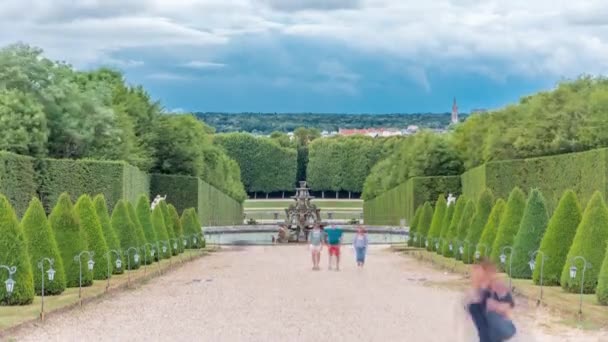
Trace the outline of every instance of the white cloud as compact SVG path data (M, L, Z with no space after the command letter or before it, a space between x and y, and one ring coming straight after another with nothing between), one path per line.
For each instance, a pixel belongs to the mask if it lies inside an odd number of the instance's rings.
M196 69L218 69L223 68L227 65L226 64L213 62L203 61L194 60L183 64L181 65L184 67Z
M190 80L193 78L192 77L185 75L176 73L168 72L156 72L158 73L153 73L146 75L146 78L154 80L171 81L179 81Z

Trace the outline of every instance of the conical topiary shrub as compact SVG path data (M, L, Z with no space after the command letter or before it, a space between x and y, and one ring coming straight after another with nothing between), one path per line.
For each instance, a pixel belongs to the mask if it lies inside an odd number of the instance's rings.
M433 208L429 202L425 202L420 219L417 230L419 235L418 240L418 246L424 248L426 243L430 246L433 242L428 239L428 234L432 222L433 214Z
M4 269L0 269L0 305L24 305L32 303L35 296L32 269L29 260L25 238L14 210L5 196L0 195L0 263L9 267L16 267L16 272L12 276L14 283L13 293L9 295L6 290L5 283L9 277L8 271Z
M162 200L159 204L159 208L160 208L162 212L165 225L166 232L169 239L171 241L170 246L171 251L172 255L177 255L179 251L174 248L173 247L174 243L173 242L176 237L175 234L173 225L173 221L171 220L167 202Z
M161 254L162 258L166 259L171 257L171 250L170 243L165 224L165 222L162 211L160 206L156 206L152 212L152 223L154 227L155 231L157 235L159 248L161 249ZM162 252L164 246L165 252Z
M94 252L93 260L95 261L95 266L93 270L93 276L95 280L107 279L108 252L109 250L104 238L101 226L91 199L89 195L82 195L78 200L74 208L77 217L81 228L85 233L89 250Z
M436 253L443 255L443 248L449 245L447 242L448 231L455 209L455 204L450 204L452 205L447 206L442 222L442 226L439 237L440 244L439 249Z
M411 246L416 246L417 238L415 240L414 238L417 234L417 228L422 212L423 205L422 205L417 208L415 212L414 217L410 224L409 237L408 245Z
M428 233L428 237L429 243L426 250L432 251L436 250L439 243L439 238L444 217L446 212L447 206L447 201L442 193L437 199L432 219L430 228Z
M136 208L136 212L137 218L142 227L144 234L146 238L147 242L153 244L158 249L157 243L158 239L156 232L152 223L151 216L151 212L149 198L145 195L141 195L138 200ZM159 260L158 251L153 258L155 260Z
M142 264L150 264L154 262L154 258L151 252L152 250L146 238L144 230L138 218L133 205L129 202L126 203L130 219L134 226L137 234L138 241L140 244L140 249L141 255L139 256L143 259L139 262Z
M81 229L71 201L70 197L66 192L60 195L57 203L49 216L49 221L54 232L58 247L63 263L66 279L66 283L67 287L79 287L80 267L80 263L74 258L84 251L89 251L86 233ZM87 254L82 254L81 258L82 270L82 286L90 286L93 281L93 273L88 271L87 264L89 258ZM95 267L104 267L99 265L95 265Z
M566 262L566 258L582 216L580 206L576 195L572 190L568 190L563 195L553 215L549 221L546 232L540 244L540 250L544 253L545 259L543 269L543 284L551 286L560 284L560 279L562 271ZM541 258L540 253L536 259L536 266L533 275L534 283L540 284Z
M449 223L449 226L446 235L445 239L445 244L442 249L442 255L449 257L454 257L455 248L457 248L455 241L457 239L458 227L460 221L464 212L465 207L468 201L468 199L463 195L458 198L454 207L454 213ZM452 247L452 251L449 247L451 243Z
M35 289L37 295L42 294L41 281L41 277L45 276L45 295L55 295L60 294L66 289L66 278L62 260L54 234L48 221L46 215L43 205L37 198L33 198L30 202L29 206L25 213L21 223L26 238ZM49 281L46 272L51 266L46 259L43 263L44 271L44 276L38 266L44 257L53 260L52 268L56 271L55 272L53 281Z
M468 243L464 247L465 255L464 259L465 263L471 263L475 261L475 257L474 257L478 242L481 237L484 228L488 221L488 219L494 203L494 197L492 193L489 189L485 189L479 196L476 206L475 214L473 217L465 239Z
M596 289L598 278L604 259L606 248L606 241L608 238L608 211L601 193L595 192L588 203L576 232L573 242L567 256L561 277L561 285L566 291L576 293L580 291L582 277L583 263L581 260L573 260L577 256L583 256L592 267L586 269L583 287L584 293L593 293ZM578 270L574 279L570 279L569 272L571 265L577 266Z
M184 232L181 223L179 215L176 209L173 205L169 204L168 207L169 215L172 222L172 226L177 240L179 240L178 247L178 253L184 253L184 246L183 242L184 238Z
M529 279L533 276L529 264L532 253L538 250L541 241L545 233L548 221L548 216L545 203L545 199L539 190L533 189L529 195L519 229L514 241L512 259L512 278L518 278Z
M454 246L455 256L457 260L463 260L466 255L465 253L460 253L459 249L463 246L463 252L465 252L466 247L468 247L465 241L469 227L470 227L472 220L475 215L475 209L476 205L474 201L468 200L465 206L462 217L458 224L457 232L456 237L454 240Z
M205 240L203 239L201 227L198 217L194 208L191 208L184 210L181 220L185 231L187 231L190 236L190 240L188 248L196 249L205 247Z
M526 201L525 195L522 190L516 187L511 192L505 208L505 211L499 225L494 243L491 249L491 261L503 269L500 259L504 247L508 246L512 246L515 236L517 233L525 207ZM505 254L509 254L508 250L504 250Z
M112 213L111 220L112 226L117 233L120 241L124 259L127 262L123 265L125 269L138 269L140 265L140 262L135 263L134 256L136 254L141 254L140 246L141 244L139 240L135 225L133 223L130 218L127 206L125 200L119 200L116 204ZM142 259L141 262L143 262L143 256L139 255Z
M110 261L111 272L114 274L120 274L124 273L124 267L116 268L115 265L117 259L121 260L122 264L127 265L123 257L122 258L121 245L118 236L111 223L105 198L101 193L94 198L93 202L102 230L108 249L112 251L110 257L111 263Z
M494 205L490 214L487 222L483 230L483 232L477 246L477 250L479 251L481 256L488 257L491 253L491 249L493 245L500 222L506 206L506 202L502 199L498 199Z

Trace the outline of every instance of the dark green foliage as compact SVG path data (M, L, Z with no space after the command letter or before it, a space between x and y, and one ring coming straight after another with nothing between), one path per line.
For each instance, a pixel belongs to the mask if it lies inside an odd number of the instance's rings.
M95 280L107 279L107 260L109 248L105 240L99 219L90 196L86 195L82 195L78 200L74 208L78 221L87 238L88 250L94 252L93 260L95 261L96 266L93 271L93 276Z
M182 226L184 230L189 237L189 240L187 248L194 249L200 248L204 247L204 241L202 238L202 233L198 219L198 218L194 209L190 208L185 210L182 214L181 221Z
M465 238L464 240L469 242L465 245L464 252L464 259L465 263L471 263L475 261L474 255L478 243L481 237L484 228L488 221L488 219L494 203L494 198L492 192L486 189L479 197L476 206L475 213L472 219Z
M416 210L414 217L410 224L409 236L409 240L408 245L411 246L416 246L416 241L415 243L414 238L417 234L417 229L420 219L423 209L422 211L423 206L419 206Z
M449 243L447 239L448 235L449 228L455 209L455 204L453 203L446 207L447 208L441 223L441 229L440 233L439 238L440 245L437 253L443 255L443 251L444 247L449 246Z
M166 201L162 201L158 204L162 212L166 231L168 236L169 244L169 248L172 255L178 255L178 249L174 248L175 238L176 238L174 228L173 226L174 222L172 221Z
M458 247L456 241L458 237L458 229L460 221L465 210L466 205L469 200L464 196L460 196L456 201L454 207L454 213L449 223L449 226L445 238L445 244L442 249L442 255L449 257L453 257L455 252ZM452 242L453 251L450 251L449 246Z
M131 220L126 202L123 200L119 200L114 208L111 218L112 226L117 233L120 240L124 258L126 261L130 261L130 269L138 269L141 264L133 262L133 256L136 252L131 247L138 249L140 245L137 229ZM124 264L124 268L128 270L129 262L128 262ZM128 252L129 258L126 257Z
M158 239L158 245L161 250L163 246L167 248L166 252L164 253L161 251L162 258L165 259L170 258L171 254L171 249L169 245L170 243L161 207L157 205L152 212L151 220Z
M418 245L425 248L425 242L428 241L429 247L432 243L432 241L428 240L428 234L432 222L433 214L433 209L430 203L426 202L423 207L422 212L418 226L417 230L418 232Z
M460 260L464 260L463 257L467 254L462 254L458 252L460 246L466 249L468 246L465 241L468 231L468 230L475 215L476 205L474 201L468 200L464 208L463 213L459 222L454 241L454 252L456 252L456 259Z
M546 256L543 269L543 284L551 286L560 285L560 280L562 272L566 263L566 258L581 219L581 209L576 194L570 190L564 193L558 205L556 210L549 221L547 228L539 248ZM538 285L540 281L540 276L541 254L536 256L536 266L533 275L533 280Z
M108 210L104 196L100 194L95 197L93 202L97 216L99 220L108 249L118 252L118 256L114 251L110 256L110 260L114 261L119 257L124 264L124 258L122 257L120 240L112 225ZM115 262L110 262L110 266L112 274L123 274L124 268L115 268Z
M156 243L158 239L156 232L152 223L151 214L151 208L149 200L146 195L141 195L137 203L136 210L136 215L138 220L141 225L147 242L157 246ZM155 253L154 259L158 261L158 253Z
M502 199L498 199L494 205L488 219L478 244L477 249L483 257L488 257L491 253L491 249L495 240L500 222L506 206L506 202Z
M0 151L0 193L5 195L13 206L18 216L21 217L28 207L28 204L32 197L36 197L38 186L35 168L35 159Z
M53 231L48 221L42 204L37 198L33 198L23 218L21 223L27 243L31 268L33 272L34 285L37 295L41 295L41 276L47 277L46 271L51 267L48 262L44 261L44 274L43 276L37 264L44 258L48 258L54 261L53 267L55 271L54 280L50 281L45 277L45 295L52 295L60 294L66 289L66 278L62 260Z
M79 287L79 276L80 272L79 263L73 259L83 251L88 251L87 235L78 223L78 219L74 210L70 197L67 193L63 193L60 197L55 207L49 217L49 221L53 230L62 259L66 278L66 283L67 287ZM86 263L89 259L85 254L81 257L83 262L82 281L82 286L91 286L93 279L93 274L87 271Z
M9 296L5 288L4 283L8 278L8 272L4 269L0 270L0 304L3 305L24 305L32 303L35 293L34 289L32 269L28 255L26 239L20 225L14 210L5 196L0 195L0 264L6 265L10 267L15 266L17 272L13 275L13 279L16 283L14 288L14 292Z
M517 234L526 204L525 194L518 188L514 188L509 196L505 209L505 211L499 225L494 243L491 249L491 261L500 266L500 257L503 247L508 246L512 246L516 234Z
M136 231L138 241L140 250L141 264L147 263L148 264L153 263L154 259L151 254L151 249L149 245L147 245L148 241L145 234L144 230L139 220L134 208L133 204L126 202L129 218L134 226ZM143 254L145 251L145 255Z
M182 226L179 215L176 209L173 205L169 204L168 206L169 218L172 223L172 227L174 231L174 235L178 241L178 245L177 252L179 253L183 253L184 249L183 241L184 235L183 227Z
M445 214L447 210L447 203L445 198L442 193L438 198L436 202L431 223L430 228L427 235L427 239L429 240L429 244L427 250L431 251L436 250L435 245L439 242L438 239L441 232L442 225Z
M584 293L593 293L596 289L598 282L598 276L604 268L602 265L606 250L606 241L608 238L608 211L601 193L596 192L588 203L576 232L575 236L567 256L561 277L561 285L566 291L576 293L580 291L583 265L581 260L573 261L576 256L583 256L592 267L586 269L583 287ZM576 278L572 279L569 276L569 268L574 262L578 270ZM598 294L598 298L603 298L605 293Z
M512 259L512 277L529 279L533 276L529 265L531 254L538 249L547 227L548 217L544 198L538 189L533 189L528 198L522 219L520 223L520 227L514 239Z

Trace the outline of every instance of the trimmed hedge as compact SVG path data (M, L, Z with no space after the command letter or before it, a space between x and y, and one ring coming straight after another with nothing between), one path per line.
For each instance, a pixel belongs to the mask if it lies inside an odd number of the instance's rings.
M473 218L475 216L476 206L475 202L472 200L468 200L464 208L463 214L458 224L458 225L454 247L457 252L460 246L462 246L466 249L467 246L465 242L466 237ZM464 260L464 256L466 256L466 253L460 254L461 253L456 253L455 256L457 260Z
M81 229L69 195L66 193L62 193L59 198L57 204L52 211L49 217L49 221L53 230L62 259L66 277L66 283L67 287L78 287L80 272L79 262L74 260L75 256L79 255L82 251L88 251L87 237L85 232ZM88 262L88 257L85 255L82 256L83 267L82 276L82 286L88 286L92 285L93 279L93 274L87 270L86 262Z
M514 188L509 196L505 209L505 211L499 225L494 243L491 249L491 260L502 269L502 265L500 262L500 256L502 252L502 248L506 246L512 246L516 234L517 234L526 204L525 194L518 188Z
M131 261L124 264L124 269L137 269L140 267L140 263L135 263L133 259L134 251L127 251L132 247L138 248L142 245L139 240L137 230L130 218L129 211L125 200L119 200L116 204L112 213L111 222L114 229L117 233L120 241L125 261ZM128 252L130 256L126 256Z
M548 221L548 217L544 198L539 190L533 188L528 198L522 219L520 223L520 227L514 240L512 259L512 277L528 279L532 278L532 271L529 266L531 254L538 249L546 229Z
M53 259L53 269L55 270L54 281L49 281L45 277L45 295L55 295L60 294L66 289L66 278L62 259L52 230L41 202L37 198L33 198L30 203L29 207L26 211L21 223L26 238L31 268L33 272L33 278L35 291L37 295L41 295L42 291L41 284L41 276L47 277L46 272L50 266L48 262L44 260L44 276L38 268L38 263L45 258Z
M481 194L483 192L487 189L486 184L486 169L485 165L482 165L471 169L465 172L461 175L462 193L468 195L472 200L476 201Z
M456 245L455 241L457 238L459 224L465 209L465 207L468 201L467 197L463 195L458 198L455 204L454 213L450 221L446 237L446 242L442 249L442 255L448 257L452 257L454 253L455 249L459 248ZM454 250L450 251L449 246L450 243L452 243L453 249Z
M4 194L15 209L16 213L20 217L24 214L28 207L30 200L34 197L38 197L38 183L35 168L35 160L32 158L18 155L7 152L0 152L0 193Z
M555 212L548 223L546 232L540 244L540 250L545 254L545 259L543 269L543 284L551 286L560 285L560 280L562 271L566 263L566 258L581 220L581 209L576 194L570 190L565 192L560 201ZM534 284L540 284L540 276L541 254L536 256L536 266L533 275Z
M443 255L443 248L449 246L449 244L447 241L449 228L455 209L455 204L450 204L447 208L441 224L442 226L440 233L440 246L437 252L438 253Z
M89 250L94 252L93 261L94 259L96 267L93 270L93 279L98 280L107 279L107 258L109 249L104 238L101 226L91 199L89 195L82 195L78 200L74 208L77 217L81 228L85 233Z
M460 192L460 176L437 176L433 177L414 177L401 184L370 200L364 201L364 221L370 225L399 225L401 219L405 218L410 223L415 215L415 209L428 201L435 201L440 194L444 194L451 193L457 196Z
M166 201L161 201L158 206L159 206L162 212L166 231L168 236L169 243L168 247L172 255L178 255L178 249L174 248L175 238L176 238L175 233L173 226L173 222L171 219Z
M468 243L464 249L464 259L465 263L473 263L475 260L474 256L477 245L481 237L484 228L488 221L488 219L494 203L494 196L490 190L486 189L479 197L476 205L475 214L473 217L465 239Z
M137 236L138 246L140 249L140 256L141 260L138 262L142 265L146 264L150 264L155 261L151 254L151 249L149 245L146 245L148 242L145 235L144 230L138 218L133 205L129 202L126 202L127 209L129 217L135 229ZM145 255L141 253L145 253Z
M425 202L423 207L422 212L418 226L418 234L419 232L418 241L418 245L424 248L426 240L428 242L428 234L432 222L433 214L433 208L429 202ZM429 247L432 243L432 241L429 241Z
M435 245L436 241L439 237L444 217L446 213L447 209L447 202L443 194L440 194L436 202L432 219L428 235L429 244L427 250L431 251L436 250Z
M177 253L184 253L184 247L183 243L184 233L181 223L179 215L176 209L173 205L169 204L168 207L169 214L169 218L172 222L172 226L174 231L174 235L178 241L178 246Z
M410 224L409 237L410 238L408 244L410 246L415 246L416 242L414 241L414 237L417 233L417 227L420 220L420 217L422 213L422 210L423 206L419 206L416 210L414 217Z
M113 250L119 252L118 257L114 252L110 256L111 260L115 260L120 257L122 263L126 264L121 252L121 244L117 233L113 228L104 196L100 194L94 197L93 202L97 216L99 220L105 240L109 250ZM115 268L115 262L110 262L111 272L114 274L120 274L124 273L124 268Z
M9 295L6 291L4 283L8 278L8 273L5 269L0 270L0 304L5 305L24 305L32 303L35 293L34 289L32 269L29 261L26 240L14 210L7 199L4 195L0 195L0 263L10 267L16 266L16 273L12 276L15 283L13 294Z
M506 203L503 199L498 199L494 205L488 219L478 244L477 249L483 257L488 257L491 253L491 249L497 234L497 231L504 212L505 211Z
M561 277L561 285L566 291L576 293L580 291L582 272L583 267L581 259L576 261L576 266L579 270L573 280L569 276L569 269L573 262L575 256L582 256L591 264L591 268L587 268L583 288L584 293L593 293L596 289L598 278L606 252L606 241L608 238L608 211L603 198L600 192L596 192L588 203L576 232L572 245L568 253Z
M160 206L156 206L152 212L152 216L151 217L153 226L157 236L158 240L158 246L160 249L160 254L162 254L162 258L166 259L171 257L170 248L167 244L170 244L169 238L165 224L165 221L163 215L162 210ZM162 251L162 246L166 246L167 250L164 254Z
M136 212L137 219L142 227L147 243L155 244L159 240L156 234L156 232L152 223L151 214L151 206L148 197L145 195L141 195L137 201ZM149 262L151 262L154 260L159 260L159 251L157 251L154 256ZM156 246L157 250L159 246Z

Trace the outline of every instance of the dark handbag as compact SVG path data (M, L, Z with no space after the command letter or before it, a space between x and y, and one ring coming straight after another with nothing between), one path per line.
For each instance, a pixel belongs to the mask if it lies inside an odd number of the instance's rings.
M516 333L516 328L511 320L495 312L491 311L486 311L486 317L487 321L489 330L489 334L491 338L491 341L505 341L513 337Z

